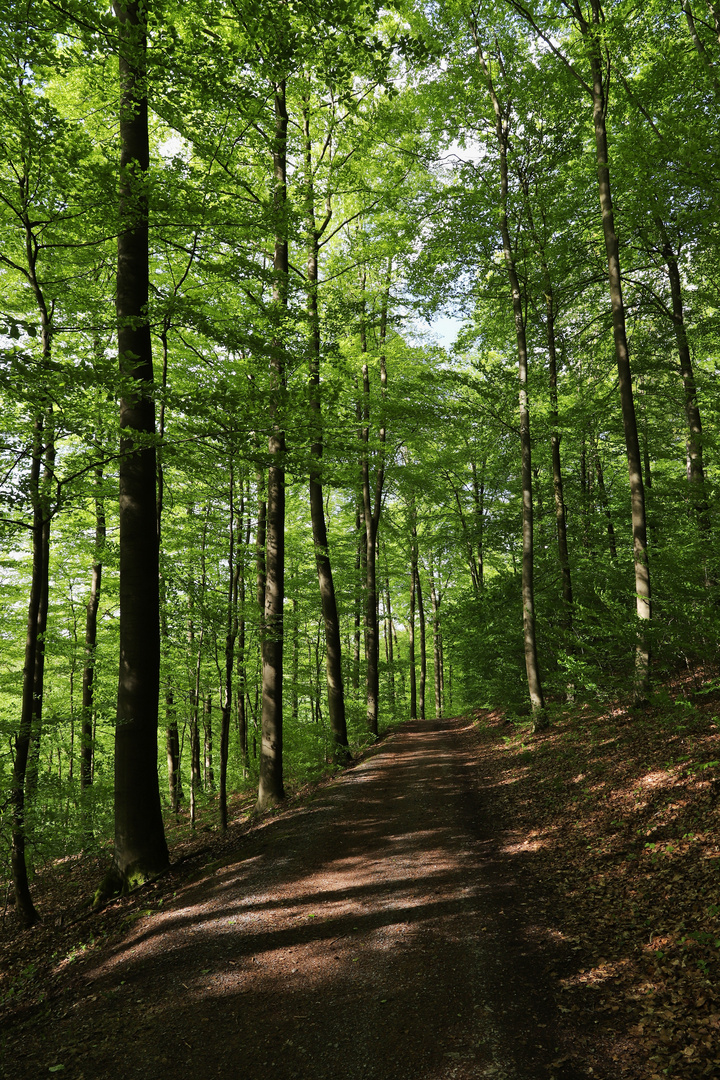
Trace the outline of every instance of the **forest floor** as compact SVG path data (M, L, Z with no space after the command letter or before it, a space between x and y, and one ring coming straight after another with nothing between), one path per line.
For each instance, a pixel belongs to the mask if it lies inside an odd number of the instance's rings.
M233 1077L314 1080L536 1080L656 1080L720 1076L720 696L689 684L643 712L583 707L556 716L549 732L538 735L496 713L400 725L345 772L300 793L280 812L250 820L236 803L236 820L224 837L209 831L173 845L174 868L158 881L92 915L86 905L102 869L78 858L55 865L37 879L34 892L45 921L23 933L6 914L0 933L0 1075L6 1080L30 1080L53 1073L77 1080Z

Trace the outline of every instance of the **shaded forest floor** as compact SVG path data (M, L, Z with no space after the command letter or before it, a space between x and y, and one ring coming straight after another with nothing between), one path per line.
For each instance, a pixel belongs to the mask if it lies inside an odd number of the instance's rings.
M562 712L544 735L485 710L473 719L403 724L342 775L303 791L280 813L249 821L238 801L235 821L225 838L209 831L173 845L174 868L161 880L93 915L86 906L103 868L90 860L67 860L47 870L35 885L44 924L21 933L7 913L0 930L0 1076L16 1080L57 1072L74 1080L115 1077L119 1060L127 1077L260 1075L375 1080L469 1080L476 1077L540 1080L700 1078L720 1073L720 695L688 681L644 711L582 707Z

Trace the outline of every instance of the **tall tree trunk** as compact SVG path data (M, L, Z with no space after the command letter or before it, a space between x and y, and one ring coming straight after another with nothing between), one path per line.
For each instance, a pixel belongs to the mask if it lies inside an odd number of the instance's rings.
M287 210L287 137L288 119L285 96L285 81L275 84L275 132L273 148L274 183L274 206L277 222L274 258L274 314L279 326L273 342L272 372L273 388L270 413L272 425L268 445L270 461L267 484L266 572L264 619L262 641L262 727L257 810L262 811L284 799L282 747L283 743L283 710L282 687L283 665L283 635L285 488L285 438L278 399L285 387L285 367L283 355L284 328L281 324L287 308L288 271Z
M146 73L146 8L136 0L128 0L127 5L115 4L120 44L120 231L118 237L117 297L118 345L121 375L119 489L120 609L120 665L115 736L115 841L113 867L96 893L96 903L119 891L126 891L164 871L170 863L164 831L157 768L157 738L160 654L159 613L159 561L156 496L155 409L152 395L153 373L150 327L148 319L149 267L147 178L149 151Z
M228 566L229 571L226 620L226 631L224 657L224 674L221 703L220 763L219 804L220 827L224 832L227 828L227 779L232 700L232 688L235 657L235 647L239 629L238 606L238 594L242 560L241 549L243 522L243 504L241 496L240 512L237 524L238 552L235 551L235 507L234 492L235 484L233 459L231 455L229 466L229 499Z
M103 477L103 466L97 466L95 474L96 495L95 500L95 539L90 594L86 607L85 652L82 680L81 741L80 752L80 776L81 792L87 793L92 785L94 746L93 741L93 724L95 677L95 664L97 640L97 617L101 592L103 562L106 537L106 523L102 491ZM83 799L84 830L87 836L93 835L90 808Z
M361 575L364 582L365 578L364 558L365 538L364 524L361 518L359 506L356 511L355 527L358 538L356 549L355 567L356 573L355 579L358 584L358 590L354 599L353 661L352 676L352 686L354 691L359 690L360 680L361 628L362 618L362 591L359 586Z
M705 483L705 473L703 457L703 434L694 371L686 329L681 281L677 258L670 242L664 223L657 215L656 220L663 243L662 253L668 273L672 303L672 318L684 391L684 407L687 425L688 463L688 477L690 492L690 502L703 534L709 536L709 513Z
M204 750L204 768L205 790L214 794L215 786L213 750L212 709L212 696L208 693L205 698L204 704L203 715Z
M390 689L391 704L394 712L396 704L394 657L394 641L393 643L394 630L392 612L389 573L387 563L387 554L385 554L385 603L387 642L387 653L388 673Z
M521 458L521 476L523 511L522 524L522 574L523 630L526 672L530 699L536 729L544 727L547 721L537 655L535 620L534 587L532 470L528 388L528 358L522 294L517 272L508 219L509 178L508 174L509 114L505 115L496 92L489 65L475 33L477 56L482 67L495 114L496 134L500 159L500 176L501 186L499 214L505 264L511 293L518 354Z
M615 349L629 476L635 576L636 611L639 624L635 658L635 699L640 702L646 698L650 675L650 639L645 629L651 618L651 589L648 552L645 494L628 348L618 240L614 220L614 209L611 188L606 123L606 98L600 42L602 15L599 0L591 0L592 26L583 17L579 4L574 0L575 15L580 30L588 45L591 70L591 85L599 196L606 252Z
M415 567L412 565L410 577L410 603L408 633L409 657L410 697L410 719L417 719L417 684L416 665L415 632L416 590L416 582Z
M562 585L564 629L569 632L572 628L573 612L573 595L567 537L566 511L564 497L560 447L561 439L559 417L557 385L557 356L555 326L555 298L549 268L545 262L543 253L543 268L545 279L546 325L549 365L551 450L557 541Z
M37 642L33 680L33 713L29 756L25 786L25 798L28 805L34 800L37 792L42 735L42 717L44 693L45 645L49 603L49 578L50 538L52 514L51 507L51 490L54 479L55 459L54 416L50 406L45 415L43 425L44 450L43 455L43 473L37 494L40 501L42 520L40 531L40 543L42 547L41 562L43 569L39 607L37 617ZM43 349L43 361L49 360L49 346L47 350Z
M425 697L427 668L426 653L426 631L422 588L419 573L419 559L416 512L414 498L411 504L411 572L414 582L413 591L417 601L420 644L420 676L417 701L417 717L425 720Z
M32 571L27 623L20 723L15 741L10 797L12 809L11 842L11 856L14 891L18 916L25 927L32 927L40 919L30 895L26 858L25 785L34 707L33 697L38 637L38 622L44 578L47 574L42 536L44 515L40 493L40 479L43 456L43 417L41 413L35 419L29 484L33 499L32 556Z
M484 535L483 531L484 521L484 499L485 491L484 480L485 460L483 459L482 475L478 478L476 462L471 458L472 488L478 537L477 542L477 575L480 592L484 589Z
M173 813L178 815L182 794L180 764L180 742L173 693L172 688L168 685L165 693L166 715L166 749L170 798Z
M385 347L391 266L389 260L387 274L387 286L383 295L380 317L380 359L381 413L378 432L379 449L373 489L371 491L369 442L370 398L369 368L366 361L363 365L363 425L362 490L366 539L365 614L366 637L367 693L367 728L374 735L378 735L379 689L379 652L378 607L376 564L377 536L381 511L385 472L385 444L386 434L384 408L387 386Z
M433 665L435 700L435 718L441 718L443 710L442 692L443 680L443 672L440 619L440 597L435 580L434 574L431 566L430 571L431 599L433 611Z
M319 227L316 221L314 199L312 148L307 102L303 114L303 127L306 173L306 209L308 220L307 265L307 300L309 327L309 404L312 435L309 484L311 520L325 634L328 707L334 760L345 762L349 757L343 681L340 624L329 551L322 482L323 426L320 392L320 323L318 303L318 270L320 237L331 217L329 201L324 221Z
M418 566L416 561L415 570L416 594L417 598L420 644L420 674L417 711L419 719L425 719L425 706L427 671L426 638L426 627L422 589Z
M172 686L167 675L165 686L166 726L166 751L169 793L173 812L177 814L183 797L180 764L180 741ZM156 504L158 544L160 572L159 578L161 649L163 642L167 642L169 637L167 619L166 583L162 555L162 532L164 501L164 469L162 457L162 445L164 440L166 408L164 392L159 411L158 435L160 444L157 459L157 500ZM168 363L168 333L170 321L167 316L164 320L161 334L162 358L162 387L163 392L167 389Z

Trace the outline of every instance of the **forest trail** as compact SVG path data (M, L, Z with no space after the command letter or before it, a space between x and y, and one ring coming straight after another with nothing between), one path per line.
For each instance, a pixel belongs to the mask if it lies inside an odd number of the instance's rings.
M362 761L299 805L248 831L230 860L179 886L158 911L143 911L120 941L75 961L71 988L59 994L44 1013L20 1021L5 1076L17 1080L57 1072L68 1080L243 1077L279 1080L451 1080L490 1077L500 1080L573 1079L594 1074L552 1062L563 1056L544 971L557 955L551 932L534 922L533 886L516 846L508 842L507 823L494 821L493 788L501 778L480 775L476 729L467 719L406 723Z

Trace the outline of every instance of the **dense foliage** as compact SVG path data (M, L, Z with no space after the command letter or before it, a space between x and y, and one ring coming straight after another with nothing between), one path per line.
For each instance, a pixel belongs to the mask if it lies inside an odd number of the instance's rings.
M652 693L651 672L717 662L717 513L718 213L720 10L714 2L539 0L382 6L360 0L254 4L240 0L103 7L24 0L0 6L0 211L2 650L0 673L0 854L5 876L20 827L30 863L93 843L110 831L119 648L118 460L154 446L160 569L160 727L170 769L162 798L176 811L216 795L222 769L227 792L257 783L269 640L279 642L285 723L279 765L293 781L344 760L339 692L351 748L392 719L496 704L544 718L548 700ZM141 386L155 413L155 432L121 442L117 401L132 400L138 371L117 363L115 290L118 235L132 234L147 211L153 376ZM119 16L131 9L148 38L141 88L149 103L150 168L119 171L119 131L128 85L118 78ZM266 558L266 518L282 522L285 550L279 580ZM463 324L454 346L442 347L421 327L443 314ZM332 649L329 567L339 627L341 678L326 655ZM267 613L267 571L282 583L280 615ZM268 478L285 493L284 520L268 510ZM18 809L18 759L25 752L24 805ZM640 466L633 465L630 417L635 424ZM632 383L623 385L623 339Z

